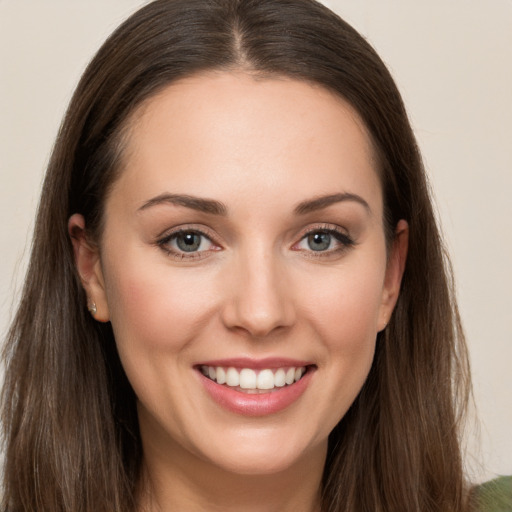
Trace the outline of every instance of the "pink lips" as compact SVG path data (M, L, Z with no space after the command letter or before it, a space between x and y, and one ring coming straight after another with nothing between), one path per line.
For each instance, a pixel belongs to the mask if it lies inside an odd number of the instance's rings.
M243 358L203 361L196 366L202 383L206 391L215 402L229 411L238 414L248 416L262 416L280 412L298 400L305 391L310 383L314 372L314 366L309 362L283 358L269 358L258 360ZM275 369L289 367L308 367L308 371L296 383L256 394L248 394L228 386L219 384L200 373L200 366L247 368L255 370L267 369Z

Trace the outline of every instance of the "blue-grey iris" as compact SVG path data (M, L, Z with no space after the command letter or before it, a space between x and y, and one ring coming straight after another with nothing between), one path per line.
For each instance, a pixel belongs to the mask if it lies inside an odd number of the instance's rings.
M331 236L329 233L321 232L315 232L317 233L310 234L307 238L308 245L311 250L316 251L323 251L329 248L331 241Z
M189 232L185 233L181 233L176 237L176 241L177 247L181 250L185 252L193 252L199 249L201 242L201 235L193 232Z

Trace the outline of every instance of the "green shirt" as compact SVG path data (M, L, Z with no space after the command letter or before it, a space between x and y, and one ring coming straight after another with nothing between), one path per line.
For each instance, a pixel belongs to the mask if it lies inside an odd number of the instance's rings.
M512 512L512 476L503 476L480 485L475 490L475 502L477 506L476 509L479 512Z

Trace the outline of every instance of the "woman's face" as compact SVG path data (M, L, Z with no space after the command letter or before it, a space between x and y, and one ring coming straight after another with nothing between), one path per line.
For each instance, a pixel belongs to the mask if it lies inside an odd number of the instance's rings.
M404 244L394 243L388 262L383 226L383 199L370 143L362 122L350 106L321 87L287 79L256 79L244 73L204 74L175 83L147 102L133 118L123 169L106 202L104 231L98 253L90 255L91 273L84 284L91 300L97 303L97 320L111 320L121 361L138 399L139 421L146 455L181 463L194 459L242 474L270 473L282 470L307 460L324 460L328 434L348 410L363 385L372 363L377 332L385 327L396 300L405 252Z

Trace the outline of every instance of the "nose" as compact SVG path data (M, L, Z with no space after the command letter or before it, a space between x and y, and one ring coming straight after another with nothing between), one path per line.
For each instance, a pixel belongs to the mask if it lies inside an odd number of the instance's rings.
M255 338L263 338L275 332L291 327L295 321L295 310L291 290L287 283L285 263L272 256L266 251L260 251L258 255L254 252L240 256L229 270L230 274L228 279L229 289L225 289L226 297L222 313L222 318L225 326L231 330L238 330L246 333Z

